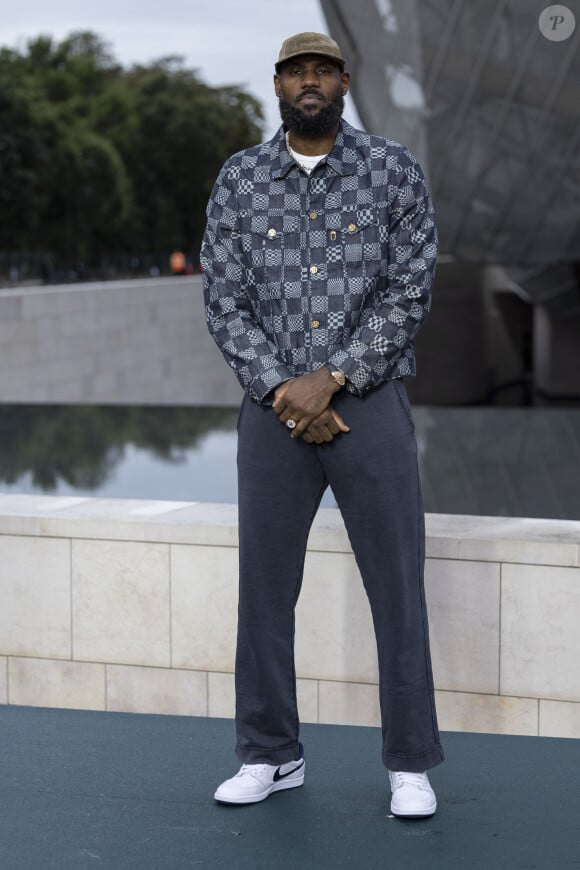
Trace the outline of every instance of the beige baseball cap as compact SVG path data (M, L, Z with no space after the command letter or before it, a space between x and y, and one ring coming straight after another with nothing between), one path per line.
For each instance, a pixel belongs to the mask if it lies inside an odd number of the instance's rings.
M297 56L309 54L322 56L332 60L339 65L344 72L345 62L337 43L327 35L315 32L303 32L290 37L283 42L278 59L275 65L276 72L279 72L283 63Z

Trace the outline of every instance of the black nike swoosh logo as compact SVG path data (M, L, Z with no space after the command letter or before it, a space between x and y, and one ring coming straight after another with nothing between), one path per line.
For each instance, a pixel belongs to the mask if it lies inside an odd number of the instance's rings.
M302 759L299 765L291 770L282 775L280 772L280 767L276 770L273 777L273 781L276 782L281 780L293 774L304 766L304 759Z

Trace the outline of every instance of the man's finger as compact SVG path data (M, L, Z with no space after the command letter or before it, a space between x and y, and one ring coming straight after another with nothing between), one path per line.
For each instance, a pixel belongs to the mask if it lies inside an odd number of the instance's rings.
M326 423L326 426L333 435L337 435L341 431L338 424L332 415L329 415L329 419Z
M325 442L328 443L334 439L334 435L325 419L318 417L311 425L309 430L317 440L317 443L321 443ZM326 418L326 414L321 416ZM318 435L319 437L322 440L318 440ZM328 417L331 419L329 414Z
M335 409L331 407L330 411L335 421L339 428L339 431L344 432L349 432L350 429Z
M305 416L299 421L295 421L297 425L292 431L292 438L300 438L310 425L310 424L314 418L311 416Z
M279 421L290 430L294 434L298 433L297 437L300 437L301 433L309 426L309 421L305 427L303 426L299 431L299 422L298 418L290 413L287 408L277 416ZM292 420L297 426L290 425L289 427L288 424Z
M319 417L314 419L309 426L302 437L306 440L309 435L311 440L317 444L329 443L334 439L334 435L338 433L338 428L332 421L331 425L327 420L332 420L331 415L325 412ZM332 431L332 427L336 428L336 433Z
M277 387L274 391L274 397L273 406L277 404L287 391L290 384L292 380L288 380Z
M272 406L278 417L287 405L287 402L284 401L284 396L287 391L291 381L287 381L280 385L274 392L274 398Z

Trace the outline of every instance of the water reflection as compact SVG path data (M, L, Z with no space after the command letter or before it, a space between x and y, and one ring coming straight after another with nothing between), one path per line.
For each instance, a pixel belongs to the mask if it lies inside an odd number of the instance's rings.
M232 495L231 479L234 472L236 409L177 407L152 407L0 405L0 485L3 491L69 493L104 496L219 501L235 501L235 488Z
M48 406L0 405L0 489L4 492L50 492L54 494L218 502L237 502L236 469L236 409L205 408ZM429 512L580 519L580 408L445 408L419 407L414 410L426 507ZM326 492L322 506L335 506L331 492Z
M426 507L430 512L575 519L580 519L580 408L429 408L421 407L414 410Z

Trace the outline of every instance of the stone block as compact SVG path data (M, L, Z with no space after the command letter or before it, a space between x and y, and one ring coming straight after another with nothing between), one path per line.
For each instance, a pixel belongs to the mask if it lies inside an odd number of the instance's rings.
M499 564L429 558L426 563L426 591L430 624L431 647L435 684L438 689L487 693L497 693L499 689L499 588L500 568Z
M107 665L107 709L122 712L193 716L208 716L208 704L207 673L164 668L152 668L128 666Z
M374 685L341 682L319 681L319 722L325 724L336 724L370 726L377 726L381 725L378 686Z
M579 521L530 518L437 514L426 514L427 540L427 556L434 558L448 558L487 562L576 566L580 565L580 525Z
M8 704L8 658L0 655L0 704Z
M73 601L73 642L74 658L108 663L166 667L170 665L169 549L167 545L129 542L77 540L73 542L72 555Z
M235 685L233 673L222 673L210 672L208 675L208 714L210 717L223 718L235 718Z
M92 663L29 658L9 658L9 703L18 705L97 710L105 710L105 674L104 665Z
M299 716L301 722L317 723L319 721L318 704L318 681L310 679L297 679L297 697Z
M540 736L559 738L580 738L580 703L540 700Z
M2 323L10 323L22 320L22 304L23 300L22 296L15 293L7 292L0 295L0 319Z
M220 672L233 672L234 664L237 620L238 580L238 548L174 545L171 549L172 655L172 666Z
M10 535L0 535L0 653L21 656L34 656L52 658L71 658L70 560L70 542L66 540L48 539Z
M436 691L436 702L439 728L444 731L453 731L523 735L534 736L538 734L538 703L537 699L507 697L492 695Z
M378 681L377 651L369 605L353 554L307 552L304 581L296 613L296 673L302 678L374 683Z
M502 569L501 666L500 686L502 695L525 696L550 700L580 701L580 630L580 568L521 565L503 565Z

